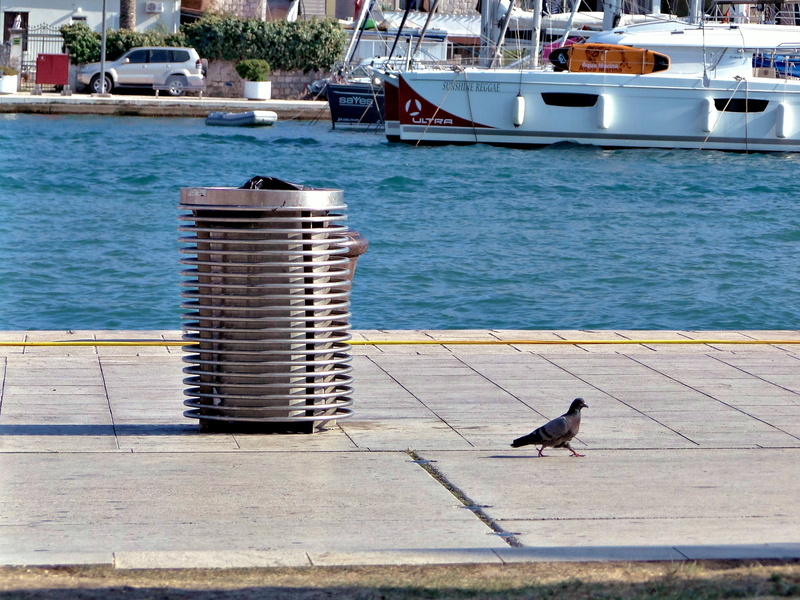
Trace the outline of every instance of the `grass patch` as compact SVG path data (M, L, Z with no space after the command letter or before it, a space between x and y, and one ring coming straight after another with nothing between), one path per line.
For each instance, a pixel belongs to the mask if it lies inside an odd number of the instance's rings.
M258 598L285 600L330 598L360 600L449 599L611 600L616 599L696 600L738 598L800 598L800 562L770 561L754 562L734 561L714 562L649 563L536 563L497 565L358 567L327 567L247 569L157 570L116 570L110 567L0 568L0 600L27 598L74 599L123 598L137 600L152 599L204 599L248 600Z

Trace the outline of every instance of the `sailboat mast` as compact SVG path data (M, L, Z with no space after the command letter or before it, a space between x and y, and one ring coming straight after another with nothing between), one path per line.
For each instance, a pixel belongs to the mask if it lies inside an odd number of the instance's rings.
M539 66L539 59L541 40L541 28L543 5L543 0L535 0L533 7L533 18L531 46L532 64L535 67Z
M689 22L692 24L697 24L701 23L702 15L702 5L700 0L690 0Z
M515 7L516 0L511 0L509 7L501 23L501 30L496 43L493 59L490 67L494 67L497 61L501 58L506 35L513 11Z
M563 47L567 40L572 29L575 17L579 7L581 0L574 0L572 6L570 16L564 30L564 34L560 39L558 43L558 47ZM655 2L660 2L660 0L652 0Z
M387 64L390 63L393 56L399 40L401 36L411 9L412 3L408 1L398 30L393 43L392 47L388 56Z
M363 0L354 26L353 33L349 42L344 58L343 65L347 68L348 63L352 60L356 47L361 36L361 29L372 6L375 0Z
M496 12L499 4L498 0L481 0L481 42L479 56L481 66L489 66L494 56L493 42L498 38L499 27L497 25Z
M606 0L604 7L603 20L603 26L602 24L603 31L609 31L615 28L618 24L623 11L622 0Z
M429 27L431 21L438 6L439 0L434 0L430 8L424 25L414 49L412 57L416 55L420 48L425 35Z

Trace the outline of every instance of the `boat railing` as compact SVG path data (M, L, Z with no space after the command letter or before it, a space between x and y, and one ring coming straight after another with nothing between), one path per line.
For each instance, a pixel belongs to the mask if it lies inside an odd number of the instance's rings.
M729 23L736 24L741 23L770 24L794 26L800 25L800 12L797 4L784 4L779 0L767 0L763 2L753 3L746 0L713 0L704 17L705 22L720 23ZM782 7L792 7L787 9Z
M772 48L757 49L753 54L753 63L754 75L761 78L782 79L796 79L800 78L800 47L796 46L780 45Z
M771 22L773 24L792 26L796 26L800 25L800 12L795 9L793 10L784 10L776 11L773 16ZM790 6L797 7L793 3L785 6Z

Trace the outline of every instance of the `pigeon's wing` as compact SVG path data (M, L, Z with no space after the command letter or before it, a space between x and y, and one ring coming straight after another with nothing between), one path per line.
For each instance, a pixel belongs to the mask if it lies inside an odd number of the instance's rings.
M569 423L565 416L562 416L552 420L539 428L541 439L546 443L553 443L570 434L570 428Z
M544 446L553 446L568 441L574 437L575 433L571 432L570 422L566 415L563 415L548 422L527 435L517 439L512 442L512 446L516 447L533 444L540 444Z

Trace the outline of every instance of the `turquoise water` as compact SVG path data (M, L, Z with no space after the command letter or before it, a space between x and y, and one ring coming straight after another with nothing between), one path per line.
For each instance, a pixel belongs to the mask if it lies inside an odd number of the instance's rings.
M628 150L610 151L569 145L528 151L480 146L418 148L387 143L379 133L332 131L327 123L283 122L264 129L208 128L201 119L155 119L123 117L0 115L0 329L175 329L180 326L177 209L180 188L191 186L238 186L254 175L270 175L304 184L344 189L349 225L369 238L371 248L359 261L353 293L353 328L433 328L800 329L800 177L800 155L751 155L693 151Z

